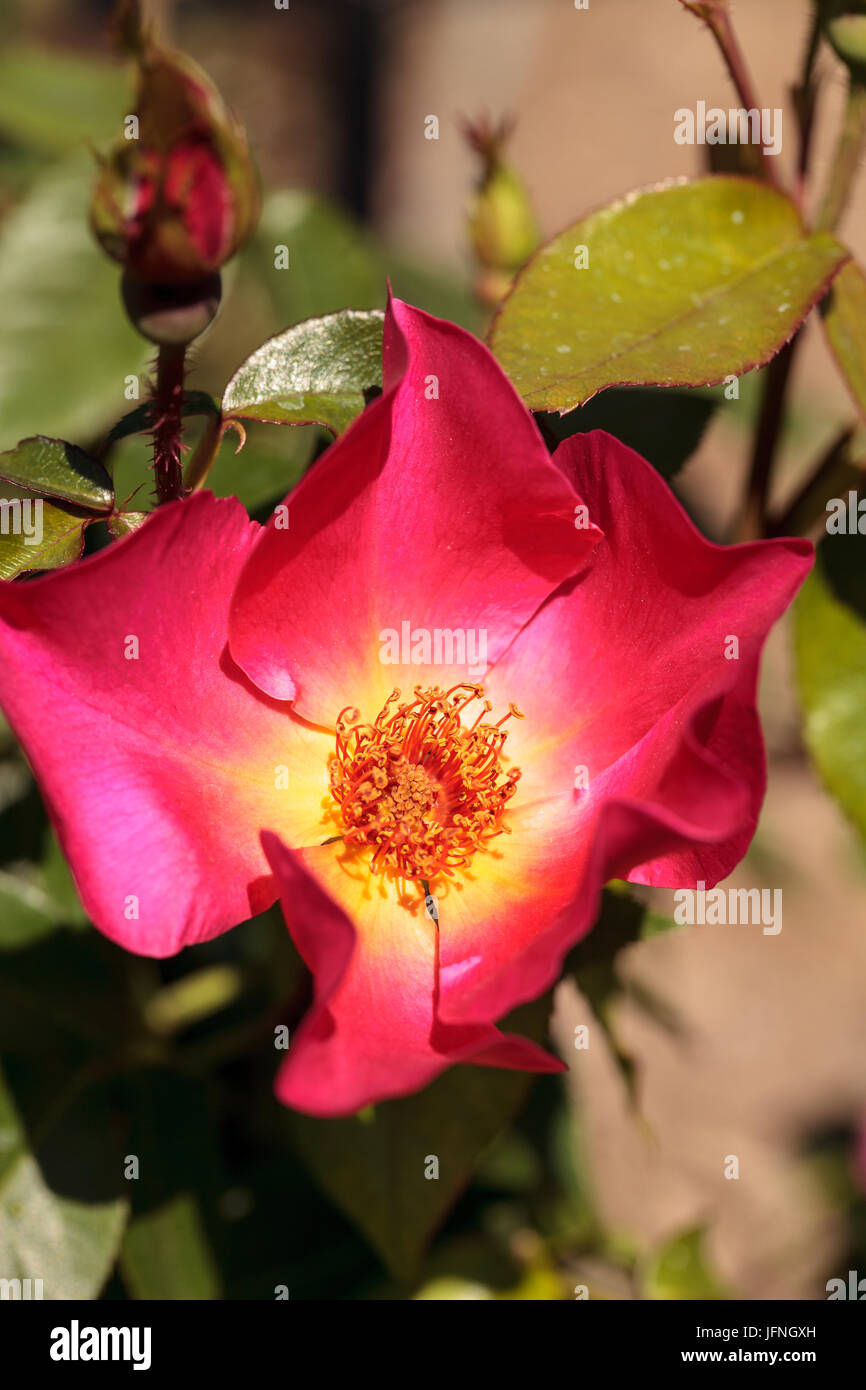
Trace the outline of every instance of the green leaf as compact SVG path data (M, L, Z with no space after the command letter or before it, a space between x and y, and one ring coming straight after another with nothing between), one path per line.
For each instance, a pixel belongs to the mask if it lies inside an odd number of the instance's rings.
M305 321L272 338L248 358L227 385L222 402L223 415L274 423L303 424L318 423L337 435L343 432L364 407L371 389L381 387L382 374L381 359L384 314L380 311L359 311L348 309L326 316Z
M88 1299L97 1297L113 1264L128 1210L124 1199L99 1194L69 1195L59 1188L58 1175L53 1173L51 1183L45 1175L55 1167L43 1151L73 1143L69 1109L62 1107L57 1111L51 1128L34 1148L29 1141L10 1092L0 1074L0 1270L4 1279L42 1279L42 1297L55 1300Z
M0 873L0 951L13 950L49 934L56 929L62 918L58 905L33 874L28 876L21 872L12 872L2 869Z
M565 962L564 973L572 975L581 991L588 1000L601 1025L630 1095L634 1095L634 1067L632 1058L624 1052L611 1024L611 1009L624 990L618 973L620 954L625 947L678 928L673 920L648 908L632 896L630 886L615 880L603 890L598 916L590 933L569 952ZM676 1032L679 1023L670 1014L663 1002L644 992L640 996L632 985L632 999L648 1011L666 1028Z
M420 1093L385 1103L349 1118L317 1119L287 1111L286 1119L295 1148L322 1189L358 1226L396 1277L409 1283L415 1279L424 1247L465 1185L481 1155L520 1110L534 1081L531 1074L461 1065L451 1068ZM516 1011L502 1026L505 1031L520 1031L539 1040L543 1034L550 1001L548 996ZM425 1178L425 1167L433 1156L438 1159L438 1179Z
M405 263L389 255L386 263L360 226L317 197L297 190L279 190L266 198L258 231L229 268L222 311L200 344L190 378L206 387L211 382L228 380L239 366L264 340L301 321L345 309L383 308L389 273L398 296L423 309L478 331L481 319L479 307L458 278ZM282 268L284 247L289 256L288 268Z
M214 382L226 382L244 360L268 338L301 321L349 307L356 309L383 307L386 298L387 270L360 227L321 199L297 190L280 190L265 198L259 225L252 238L226 270L223 308L214 323L200 341L189 381L206 389Z
M691 386L716 383L765 363L781 348L823 293L849 253L828 234L807 236L792 201L764 184L736 177L718 176L684 184L673 184L630 196L573 224L530 259L492 323L491 347L529 407L567 412L611 385ZM588 252L588 267L576 268L581 246Z
M100 463L76 447L61 440L35 436L21 441L12 449L0 454L0 479L45 496L62 500L92 511L107 512L113 508L114 495L110 477Z
M25 572L58 568L79 558L83 550L85 529L95 518L95 514L62 502L50 502L25 489L18 488L9 483L0 482L0 579L10 580Z
M274 308L278 324L287 325L348 307L361 308L382 307L386 292L386 273L378 256L357 226L326 202L310 194L292 189L272 193L264 202L258 229L242 262L266 292ZM281 247L288 252L288 266L282 269Z
M213 1127L201 1086L164 1071L152 1069L130 1075L128 1092L131 1123L126 1152L138 1160L138 1177L131 1181L133 1212L121 1249L120 1264L124 1281L136 1299L212 1299L221 1297L221 1282L203 1212L203 1204L212 1205L222 1178L222 1159L215 1145Z
M827 787L866 839L866 723L863 716L866 700L866 535L854 534L828 535L818 547L815 568L803 587L795 605L795 643L799 689L805 714L804 736L811 755Z
M608 885L603 891L598 915L591 931L568 953L564 971L575 976L578 985L602 1020L609 1003L619 987L616 970L618 955L625 946L677 928L673 920L651 910L632 896L629 885L617 881Z
M726 1300L729 1296L707 1263L704 1248L704 1232L700 1229L695 1229L680 1235L667 1243L649 1262L643 1277L644 1297L650 1300L676 1300L680 1301L705 1300Z
M330 438L315 428L275 431L262 424L253 424L247 431L247 442L238 450L236 437L231 431L224 437L214 464L207 478L206 487L219 496L236 495L250 512L257 512L282 499L296 484L311 461L320 441Z
M88 142L106 140L119 134L123 115L131 106L131 99L122 71L115 66L28 44L5 45L0 64L0 131L8 139L50 155L64 154Z
M49 827L45 831L40 866L40 885L50 900L56 920L68 926L89 926L89 920L82 906L71 871L53 829Z
M695 451L718 403L711 395L695 391L616 388L597 396L577 410L563 416L547 412L539 418L547 433L560 441L580 433L602 428L646 458L664 478L671 478Z
M827 336L840 368L861 414L866 415L866 274L856 262L852 261L843 267L835 279L822 309Z
M139 511L119 511L108 519L107 525L109 533L114 540L119 540L139 529L150 513Z
M220 1298L220 1279L211 1249L208 1243L195 1197L188 1192L177 1195L160 1207L134 1219L128 1227L121 1251L121 1268L125 1282L136 1299L208 1300Z
M0 720L0 817L10 808L14 807L25 797L32 787L32 777L25 762L15 749L11 734L4 721ZM10 851L8 840L0 852L0 858L7 861L16 857L14 849Z
M96 437L123 402L126 376L139 374L149 350L127 321L119 301L118 270L98 250L87 226L87 203L92 170L85 159L76 159L51 172L0 226L0 445L8 447L21 438L39 433L68 438Z
M25 949L4 952L0 972L0 1053L6 1055L34 1053L66 1060L75 1050L83 1059L108 1049L115 1052L136 1022L136 1011L127 989L120 950L110 947L94 930L79 933L57 932L48 937L28 942ZM69 909L60 907L64 921L71 919ZM45 880L45 889L54 896L58 891Z

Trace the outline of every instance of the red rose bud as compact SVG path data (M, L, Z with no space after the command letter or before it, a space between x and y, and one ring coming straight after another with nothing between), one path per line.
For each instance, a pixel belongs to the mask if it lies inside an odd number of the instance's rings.
M103 161L91 203L91 226L104 249L138 281L166 284L194 281L217 270L246 242L256 223L259 206L258 182L244 134L208 77L187 57L143 40L136 54L139 71L136 118L126 121L133 138L123 138Z

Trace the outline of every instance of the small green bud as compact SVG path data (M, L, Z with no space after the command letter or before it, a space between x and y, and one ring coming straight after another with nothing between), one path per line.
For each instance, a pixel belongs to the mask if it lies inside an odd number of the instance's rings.
M538 246L539 230L527 190L520 174L502 158L502 148L510 132L509 124L504 121L494 128L487 120L464 124L464 135L483 160L480 178L469 209L469 238L476 259L490 284L505 282L506 289L510 279Z
M866 82L866 4L854 3L849 0L840 0L839 3L824 4L822 8L824 13L823 27L825 35L837 54L858 81Z

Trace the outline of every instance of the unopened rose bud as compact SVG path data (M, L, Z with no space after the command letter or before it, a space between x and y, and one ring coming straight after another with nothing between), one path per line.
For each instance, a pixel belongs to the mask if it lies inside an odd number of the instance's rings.
M469 232L472 249L483 271L494 273L492 278L511 277L536 249L539 239L538 227L527 190L521 177L502 157L502 149L511 129L505 121L493 128L487 120L464 125L464 135L483 160L481 175L469 211Z
M91 225L103 248L139 282L190 284L218 270L248 238L254 228L259 210L258 182L244 133L206 74L185 56L143 40L134 57L139 69L135 121L128 122L127 134L103 160L91 201Z

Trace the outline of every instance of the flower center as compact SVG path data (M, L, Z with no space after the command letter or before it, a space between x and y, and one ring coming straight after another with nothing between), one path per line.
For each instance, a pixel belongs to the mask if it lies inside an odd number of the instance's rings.
M336 724L336 751L329 763L331 794L340 807L345 830L344 842L372 847L371 867L375 873L391 869L404 878L426 880L469 864L474 854L500 833L510 833L502 815L521 774L519 768L504 769L501 755L508 732L502 727L510 717L523 718L515 704L494 724L481 722L492 709L480 684L462 683L449 689L414 687L414 700L400 702L400 691L395 688L372 724L359 724L359 710L349 706L341 711ZM481 706L470 724L474 704Z

